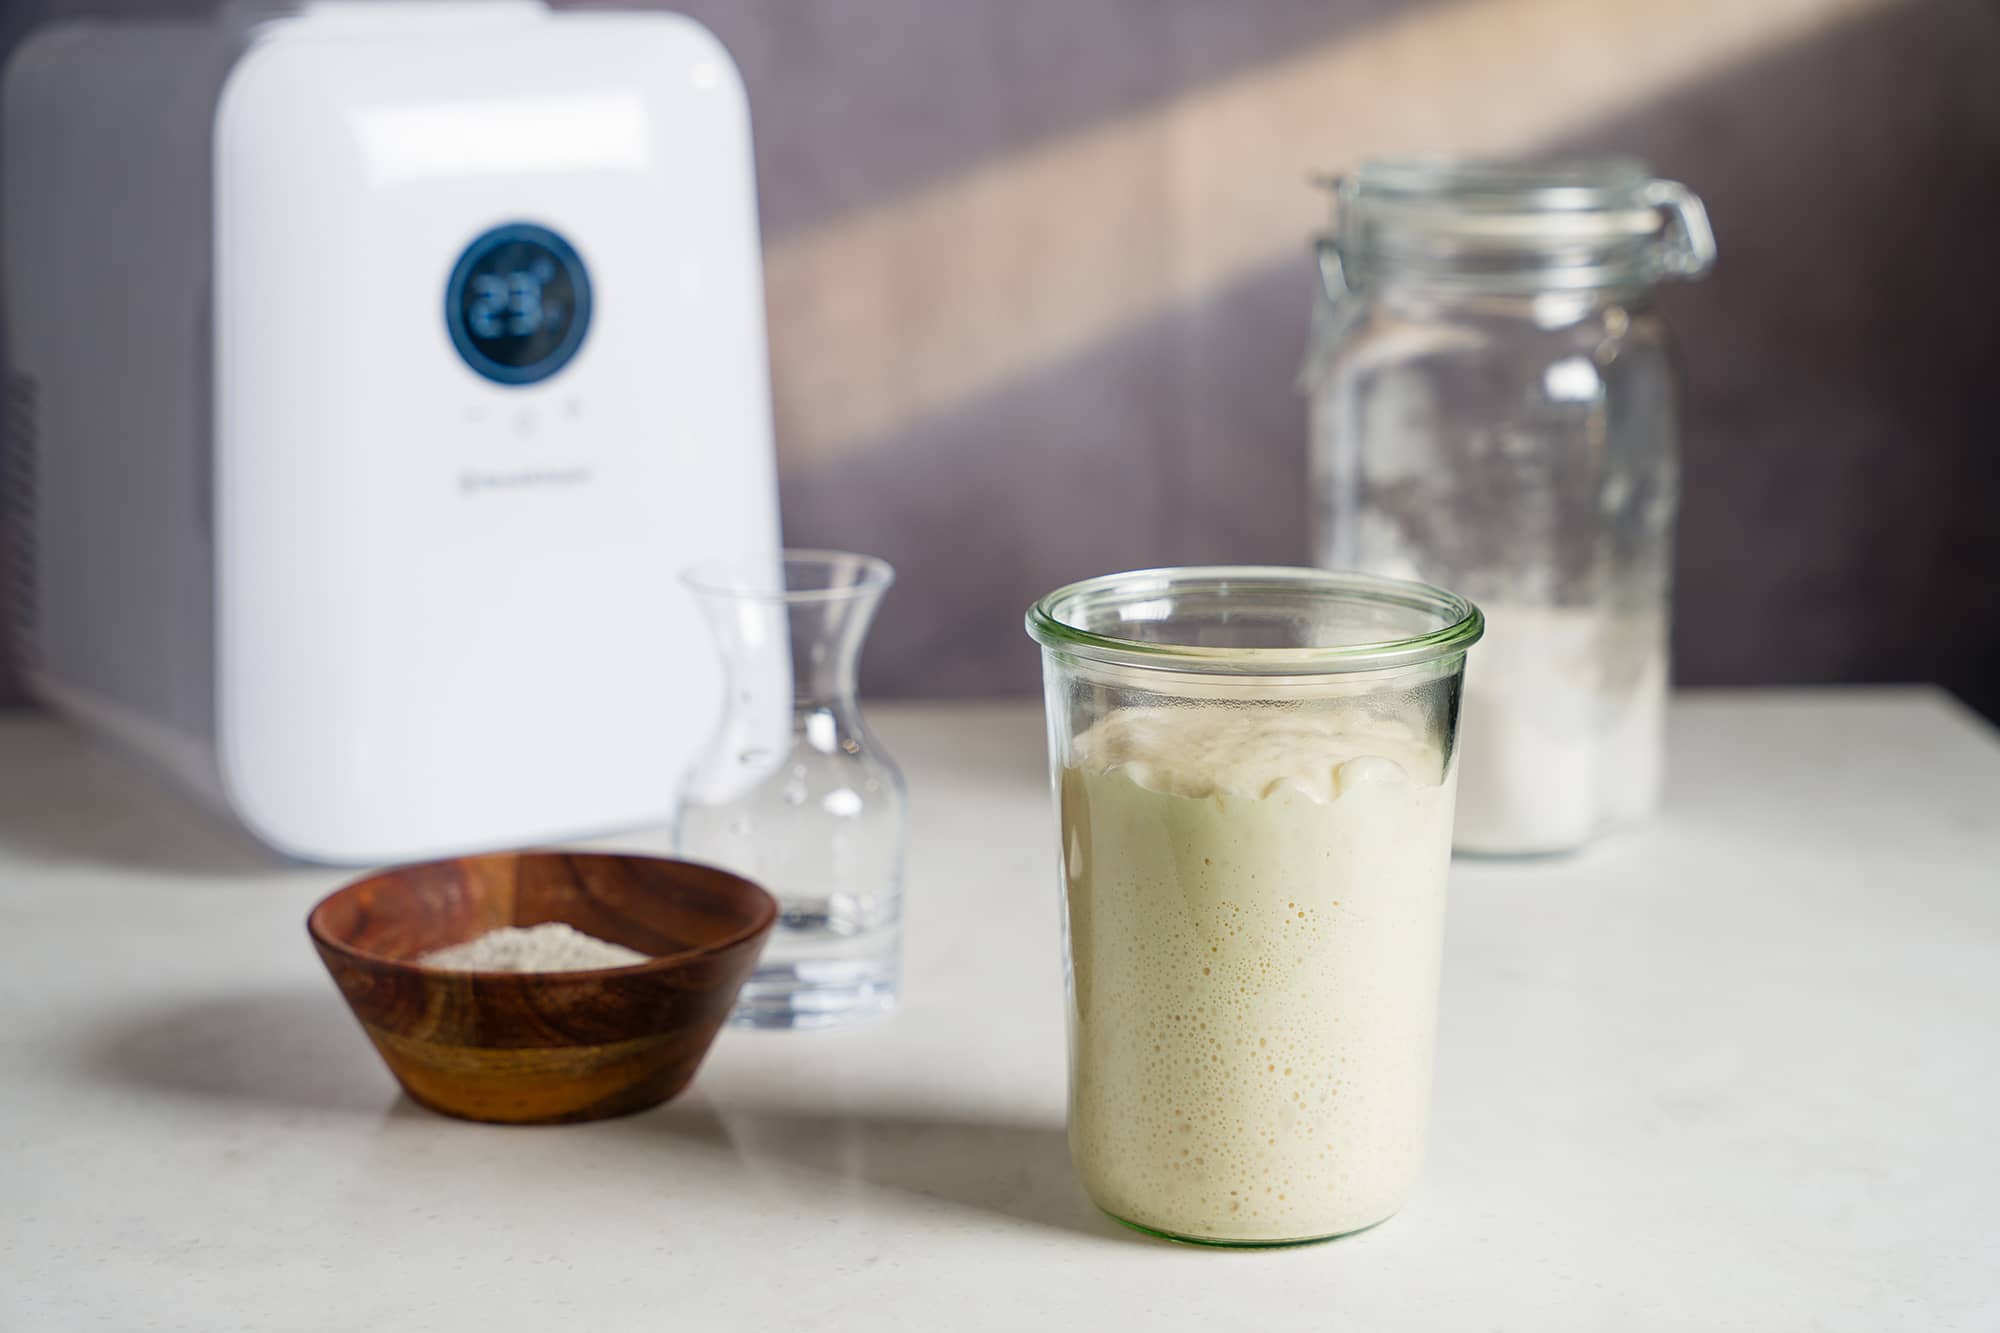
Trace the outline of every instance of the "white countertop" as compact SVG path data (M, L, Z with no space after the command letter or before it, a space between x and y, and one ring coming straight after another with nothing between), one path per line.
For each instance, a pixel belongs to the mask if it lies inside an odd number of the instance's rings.
M0 1329L856 1329L1162 1328L1548 1330L2000 1329L2000 740L1971 714L1933 690L1697 694L1674 705L1669 812L1652 826L1559 862L1455 864L1431 1155L1418 1197L1385 1226L1329 1245L1273 1252L1214 1252L1149 1241L1095 1213L1066 1160L1058 915L1040 713L1034 705L875 707L870 716L910 777L913 813L904 1009L877 1025L837 1034L725 1033L688 1094L661 1110L601 1125L516 1130L450 1122L403 1101L312 955L302 918L341 872L275 866L245 840L54 722L17 714L0 725Z

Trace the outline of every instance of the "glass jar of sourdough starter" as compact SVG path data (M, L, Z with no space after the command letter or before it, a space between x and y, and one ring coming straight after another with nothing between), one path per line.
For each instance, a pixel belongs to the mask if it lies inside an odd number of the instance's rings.
M1539 854L1576 848L1605 827L1640 819L1656 806L1661 782L1672 540L1678 497L1677 384L1666 331L1649 304L1655 282L1700 277L1715 253L1703 209L1693 194L1629 161L1509 163L1414 159L1376 162L1333 182L1335 225L1317 241L1323 282L1302 382L1310 395L1314 554L1319 564L1442 583L1478 601L1488 618L1488 642L1467 682L1456 838L1461 851Z
M1027 629L1042 646L1066 914L1072 1159L1091 1197L1117 1220L1167 1237L1218 1244L1275 1245L1331 1237L1380 1222L1400 1206L1415 1181L1425 1138L1456 768L1454 754L1465 652L1482 634L1481 612L1461 597L1419 584L1310 570L1207 568L1124 573L1061 588L1033 606Z

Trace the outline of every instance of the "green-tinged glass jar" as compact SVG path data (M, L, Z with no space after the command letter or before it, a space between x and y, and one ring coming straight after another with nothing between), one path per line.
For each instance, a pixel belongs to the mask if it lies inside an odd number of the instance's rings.
M1398 1209L1415 1181L1424 1145L1454 793L1457 720L1466 653L1483 631L1480 611L1458 596L1418 584L1303 569L1210 567L1117 574L1054 591L1030 610L1027 629L1043 648L1050 751L1059 816L1070 1026L1070 1146L1083 1183L1100 1206L1123 1222L1173 1238L1218 1244L1269 1245L1320 1239L1374 1225Z

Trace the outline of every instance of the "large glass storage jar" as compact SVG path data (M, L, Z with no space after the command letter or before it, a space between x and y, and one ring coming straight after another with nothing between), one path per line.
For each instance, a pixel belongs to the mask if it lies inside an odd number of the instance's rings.
M1407 159L1375 162L1333 182L1335 223L1317 242L1322 282L1302 384L1310 396L1314 552L1318 564L1438 583L1475 600L1487 614L1486 648L1466 680L1455 845L1462 851L1508 854L1565 851L1654 809L1661 787L1672 541L1678 498L1677 375L1666 331L1648 299L1657 281L1699 277L1713 262L1713 242L1701 204L1689 191L1628 160L1521 163Z

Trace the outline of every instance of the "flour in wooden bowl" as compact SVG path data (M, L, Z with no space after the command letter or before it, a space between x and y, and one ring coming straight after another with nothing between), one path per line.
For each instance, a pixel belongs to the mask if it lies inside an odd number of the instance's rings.
M448 970L524 973L573 971L623 967L649 961L649 955L594 937L563 923L551 922L528 927L500 927L473 939L424 954L416 960L423 966Z

